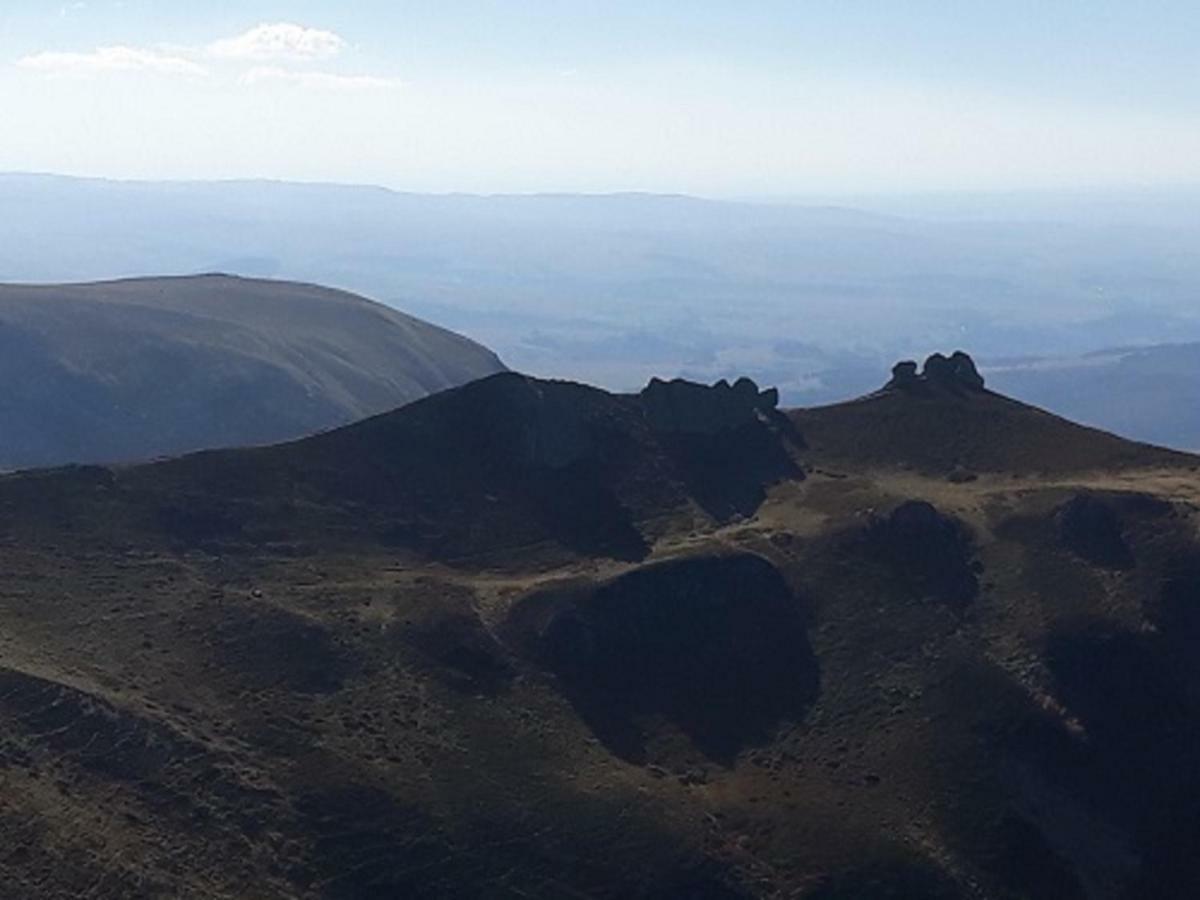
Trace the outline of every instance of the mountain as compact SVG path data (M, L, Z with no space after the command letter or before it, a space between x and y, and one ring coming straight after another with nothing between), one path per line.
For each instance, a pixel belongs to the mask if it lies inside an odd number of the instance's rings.
M990 392L965 353L898 365L886 387L847 405L787 411L754 383L653 382L634 395L503 372L335 431L278 446L208 452L131 468L75 467L0 477L0 874L15 896L338 898L446 897L841 898L1134 898L1191 896L1200 880L1200 733L1200 614L1200 458L1118 439Z
M314 286L212 275L182 278L152 278L93 284L38 286L0 284L0 469L143 459L212 447L270 443L341 425L504 369L494 354L467 339L358 296Z

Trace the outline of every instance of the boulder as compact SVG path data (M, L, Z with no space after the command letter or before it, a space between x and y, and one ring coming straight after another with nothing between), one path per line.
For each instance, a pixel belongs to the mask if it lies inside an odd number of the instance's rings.
M892 379L889 385L897 387L905 387L917 383L919 376L919 368L917 362L910 360L906 360L897 363L892 370Z
M971 357L963 351L955 351L950 358L950 370L955 382L961 386L974 390L983 390L985 382Z

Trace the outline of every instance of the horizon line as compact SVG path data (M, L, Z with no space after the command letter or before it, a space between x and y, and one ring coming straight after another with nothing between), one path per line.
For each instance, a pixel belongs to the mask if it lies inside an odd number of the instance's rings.
M92 175L40 170L2 169L0 179L22 178L101 183L117 185L174 186L266 185L375 191L393 195L452 198L648 198L765 205L778 204L793 205L833 198L962 198L1063 197L1159 195L1200 191L1200 182L1145 185L1080 185L992 188L866 188L770 194L711 194L643 188L625 188L605 190L573 190L553 189L529 191L414 190L367 181L346 181L255 175L203 178L191 177L165 178Z

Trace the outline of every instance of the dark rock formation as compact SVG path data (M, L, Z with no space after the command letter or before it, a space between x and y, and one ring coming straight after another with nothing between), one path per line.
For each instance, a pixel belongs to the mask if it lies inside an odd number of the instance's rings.
M655 377L639 395L647 419L655 430L666 433L713 434L754 422L763 414L771 414L776 408L780 399L776 388L761 391L751 379L742 377L731 385L724 379L709 387L677 378L667 383Z
M940 353L933 354L926 360L920 373L916 362L909 360L898 363L893 369L892 378L884 388L914 391L939 389L957 393L982 391L986 383L979 373L972 358L964 352L958 350L948 357Z
M643 418L691 496L711 517L724 522L736 515L751 516L765 498L765 487L784 478L804 478L788 449L802 446L802 439L789 419L777 410L779 395L776 389L761 390L750 378L740 378L732 385L723 379L710 387L680 379L667 382L654 378L636 398Z
M888 386L897 387L907 387L917 383L919 378L919 369L918 364L914 361L906 360L898 363L892 369L892 379Z
M984 382L970 356L961 351L957 351L948 358L939 353L932 354L925 362L924 373L927 380L943 385L978 390L983 388Z
M1100 498L1089 494L1078 494L1056 511L1055 518L1059 538L1063 545L1082 558L1097 565L1119 569L1129 568L1134 564L1133 554L1124 536L1124 527L1121 515L1113 506Z
M961 522L940 512L925 501L909 501L902 504L891 513L871 523L862 535L862 548L872 560L882 562L894 571L908 592L919 597L930 597L959 609L965 606L979 594L978 565L973 561L974 549L970 534Z

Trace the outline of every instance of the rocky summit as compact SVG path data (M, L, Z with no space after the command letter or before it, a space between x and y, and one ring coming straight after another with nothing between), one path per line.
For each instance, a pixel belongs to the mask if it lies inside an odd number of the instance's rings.
M748 379L710 386L658 381L630 396L505 372L292 444L202 453L143 466L65 468L0 477L0 894L15 898L657 898L1113 900L1196 896L1200 879L1200 612L1200 458L1133 443L1056 418L987 390L967 355L900 364L885 389L840 405L790 411Z
M885 389L905 390L938 389L953 391L983 391L985 382L971 357L963 351L955 351L950 357L936 353L926 359L923 368L919 370L916 362L909 360L898 363L892 370L892 377Z

